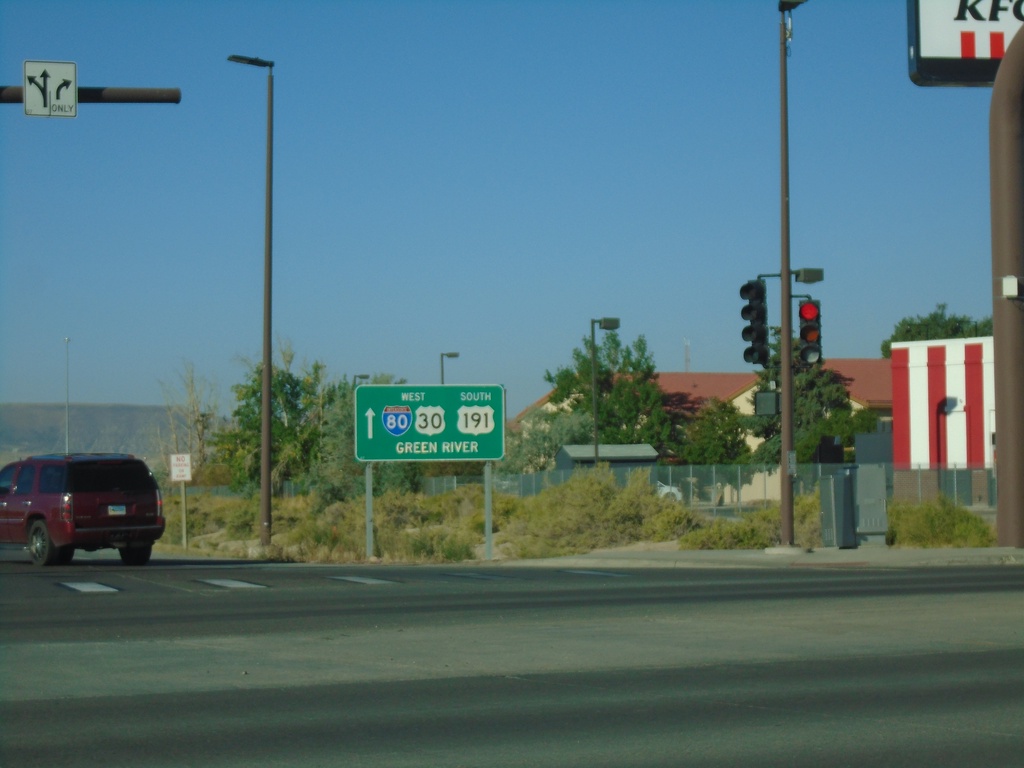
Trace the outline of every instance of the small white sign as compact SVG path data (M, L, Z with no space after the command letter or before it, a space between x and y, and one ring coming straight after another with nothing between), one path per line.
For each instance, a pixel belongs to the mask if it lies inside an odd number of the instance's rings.
M191 471L191 459L190 454L175 454L170 456L170 473L172 482L189 482L192 480Z
M77 117L77 65L73 62L24 61L23 100L25 114L29 116L57 117L72 118Z

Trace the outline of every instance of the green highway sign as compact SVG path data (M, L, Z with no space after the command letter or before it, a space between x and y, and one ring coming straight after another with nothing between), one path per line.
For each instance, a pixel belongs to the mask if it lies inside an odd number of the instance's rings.
M355 453L357 460L369 462L390 461L484 461L501 460L504 456L505 390L499 385L444 385L422 386L400 385L361 385L355 390Z

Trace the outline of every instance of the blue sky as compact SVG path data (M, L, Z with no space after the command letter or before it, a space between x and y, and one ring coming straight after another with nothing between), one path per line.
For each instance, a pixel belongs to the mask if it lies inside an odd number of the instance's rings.
M73 402L162 404L187 363L219 390L221 410L231 411L230 387L261 354L266 71L227 62L232 53L275 60L274 257L274 337L295 349L295 366L321 359L332 377L389 372L415 383L438 383L440 352L461 352L445 365L446 383L503 384L513 414L548 391L543 372L567 365L596 317L619 316L624 341L645 336L660 371L683 371L688 340L693 371L743 371L739 286L757 274L779 272L779 16L775 0L716 2L636 0L474 0L104 1L0 0L0 84L19 85L24 60L74 61L80 86L179 87L180 105L80 105L77 119L28 118L20 105L0 105L0 402L64 402L66 336ZM821 301L825 357L874 357L899 320L946 303L950 311L980 318L992 314L987 136L991 89L918 88L908 79L906 5L901 0L811 0L796 11L789 69L792 267L824 267L827 280L808 289ZM778 281L769 286L770 321L778 323Z

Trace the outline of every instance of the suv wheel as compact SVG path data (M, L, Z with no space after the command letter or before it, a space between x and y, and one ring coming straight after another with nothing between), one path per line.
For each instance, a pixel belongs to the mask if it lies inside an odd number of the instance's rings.
M28 548L33 563L40 566L50 566L58 561L58 550L49 535L45 521L37 520L30 528L28 539Z
M131 566L140 566L144 565L149 561L152 551L152 544L138 546L127 546L119 548L119 554L124 564Z

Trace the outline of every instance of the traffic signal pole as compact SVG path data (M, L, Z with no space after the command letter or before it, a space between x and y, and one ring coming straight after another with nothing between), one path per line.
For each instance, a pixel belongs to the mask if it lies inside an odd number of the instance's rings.
M990 116L990 178L993 282L997 286L1006 275L1024 279L1024 35L1016 34L999 66L993 89ZM994 370L996 409L998 420L996 447L997 503L997 544L1007 547L1024 547L1024 303L1018 298L1008 298L995 291L993 306Z
M789 155L788 150L788 33L786 21L786 12L782 10L780 26L780 71L781 215L781 280L781 307L780 370L779 374L781 423L780 486L781 546L794 546L794 489L793 484L795 467L791 461L794 445L793 419L794 399L793 387L794 377L792 358L792 299L790 253Z

